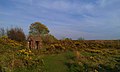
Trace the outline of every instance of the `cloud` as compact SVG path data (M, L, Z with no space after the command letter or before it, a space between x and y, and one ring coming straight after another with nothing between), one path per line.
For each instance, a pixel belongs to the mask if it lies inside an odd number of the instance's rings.
M30 24L36 21L39 21L48 26L52 34L59 38L64 37L70 37L76 39L81 36L86 38L87 39L111 39L120 38L120 28L119 30L120 24L120 13L120 4L119 6L120 0L53 0L55 1L51 0L10 0L8 4L7 1L2 2L1 0L0 2L3 3L7 3L6 5L4 4L0 4L0 19L2 23L2 24L6 24L6 26L14 25L15 26L17 25L23 28L26 33L28 33L28 28ZM7 7L11 6L10 7L10 8Z

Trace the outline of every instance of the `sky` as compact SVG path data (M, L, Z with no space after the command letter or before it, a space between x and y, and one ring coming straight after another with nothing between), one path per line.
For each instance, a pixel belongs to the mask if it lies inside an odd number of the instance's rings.
M84 37L84 39L89 40L101 40L116 39L120 39L120 0L0 0L0 28L2 27L6 28L13 27L21 27L24 31L28 35L30 23L31 24L35 22L40 22L47 26L49 29L51 34L58 38L58 39L67 38L77 39L81 37Z

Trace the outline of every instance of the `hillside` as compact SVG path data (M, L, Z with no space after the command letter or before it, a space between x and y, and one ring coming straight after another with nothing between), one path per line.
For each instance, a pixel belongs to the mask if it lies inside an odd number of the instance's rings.
M100 40L102 41L82 41L64 40L60 40L52 43L46 44L44 44L43 48L42 48L39 50L31 49L33 50L28 49L25 45L26 44L22 45L24 43L20 43L16 41L9 39L5 37L1 37L3 38L0 38L0 72L119 72L120 70L120 50L119 45L120 45L119 41L115 41L111 40L107 41Z

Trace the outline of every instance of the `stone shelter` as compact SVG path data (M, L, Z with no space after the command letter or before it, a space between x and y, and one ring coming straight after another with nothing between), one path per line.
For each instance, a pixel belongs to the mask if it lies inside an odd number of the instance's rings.
M28 36L28 40L27 38L28 44L28 48L31 49L38 49L42 48L42 40L40 35L34 36L36 35L32 35Z

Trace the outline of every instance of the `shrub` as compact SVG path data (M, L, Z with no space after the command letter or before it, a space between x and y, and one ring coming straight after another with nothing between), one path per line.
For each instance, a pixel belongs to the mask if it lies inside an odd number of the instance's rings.
M45 44L49 44L53 43L57 41L57 37L56 39L53 35L49 34L46 34L48 35L42 35L42 42Z
M10 39L6 36L4 36L0 38L0 44L5 47L8 46L8 47L17 48L23 46L22 44L16 41Z
M8 38L9 38L13 40L19 41L20 42L24 42L26 39L25 35L22 29L20 28L11 28L11 29L7 31Z

